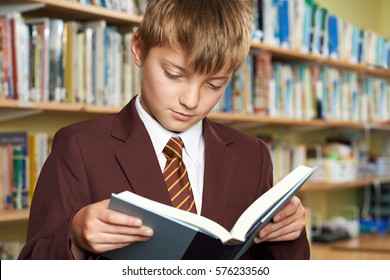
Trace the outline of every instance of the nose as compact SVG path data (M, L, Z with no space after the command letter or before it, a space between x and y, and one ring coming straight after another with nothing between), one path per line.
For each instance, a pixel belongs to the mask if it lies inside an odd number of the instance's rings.
M197 107L199 103L200 93L200 87L196 85L191 85L180 95L179 102L184 106L190 109L196 108Z

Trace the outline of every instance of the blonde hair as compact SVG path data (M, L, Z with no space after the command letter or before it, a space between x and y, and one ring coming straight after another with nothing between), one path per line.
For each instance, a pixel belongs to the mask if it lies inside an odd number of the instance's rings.
M237 70L247 57L249 51L253 22L253 0L150 0L143 19L136 34L141 44L141 54L144 59L151 48L165 45L184 52L188 59L188 67L197 72L206 73L214 73L224 69L230 72Z

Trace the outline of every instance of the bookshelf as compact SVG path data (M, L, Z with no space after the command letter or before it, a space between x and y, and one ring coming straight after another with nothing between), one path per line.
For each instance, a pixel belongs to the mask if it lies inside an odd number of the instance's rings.
M99 6L81 4L77 2L60 0L1 0L0 5L15 5L36 4L38 8L26 13L26 16L44 16L57 17L66 20L70 20L85 21L97 19L103 19L107 21L107 23L117 25L134 25L140 22L143 16L129 14L114 10L110 10Z
M47 102L21 102L17 100L1 100L0 108L6 109L19 110L21 111L26 110L33 110L41 112L57 111L58 112L76 112L97 113L113 113L117 112L121 108L112 106L102 106L83 104L66 104Z
M50 135L66 123L100 116L117 112L122 107L114 106L105 106L75 103L36 102L13 100L0 100L0 132L11 130L20 130L27 129L48 131ZM313 131L323 134L331 130L360 131L378 131L387 135L390 135L390 120L381 122L365 122L315 119L305 120L277 117L272 117L254 114L213 112L208 116L212 119L244 130L249 129L263 128L282 131L288 130L292 134L298 134ZM141 21L142 17L91 5L85 5L70 1L46 0L0 0L0 5L37 5L33 10L25 13L26 17L40 17L44 16L60 18L64 20L88 21L92 20L103 19L110 25L116 25L126 29L135 26ZM325 65L339 69L351 71L365 75L390 80L390 70L376 68L361 64L354 64L317 55L267 45L263 43L253 42L251 46L253 52L268 52L272 54L272 59L288 63L300 63L312 65ZM312 195L318 191L322 193L327 191L348 190L372 185L375 178L364 178L352 181L340 183L316 182L308 182L301 191L305 194ZM0 211L0 227L11 222L27 222L29 213L29 209L15 210ZM390 178L381 178L380 183L390 183ZM43 119L50 119L50 124L40 125Z
M0 223L13 222L23 221L27 221L29 216L29 209L22 209L20 210L1 210L0 213Z
M355 71L363 73L376 77L389 78L390 74L388 69L381 69L361 64L353 64L345 61L333 59L328 57L313 54L309 53L304 53L293 50L288 49L284 49L279 47L268 46L263 43L253 42L252 44L252 48L271 52L274 58L281 59L286 61L295 62L305 62L309 63L320 64L330 66L341 69Z
M267 116L255 115L257 114L250 115L239 113L210 113L209 118L226 123L251 123L260 125L270 125L287 126L321 128L337 128L358 129L371 128L379 130L386 130L390 128L389 123L364 123L351 121L333 120L321 120L319 119L305 120L286 118L275 118ZM24 111L35 111L38 113L43 113L52 111L59 112L73 112L96 113L101 113L106 114L118 112L121 108L113 106L102 106L83 104L72 104L36 102L27 102L15 100L0 100L0 108L4 110L0 115L0 123L2 120L2 114L4 118L18 118L19 116L16 112L13 117L8 117L5 110L12 111L19 111L22 118Z
M312 254L311 259L314 260L390 260L389 236L387 235L365 234L358 237L352 238L351 240L334 242L334 244L312 244Z
M352 181L338 183L318 182L311 182L308 183L301 189L306 192L323 190L328 191L344 189L355 188L371 185L374 183L375 178L362 178L364 179L360 179ZM379 180L382 184L386 183L390 183L390 178L382 178Z
M367 178L348 182L338 183L331 183L323 182L319 183L309 182L304 185L301 191L302 192L322 191L320 190L328 191L333 191L342 189L357 188L368 185L372 185L375 179L373 178ZM4 210L0 211L0 224L2 223L16 221L27 221L29 217L29 209L23 209L21 210ZM382 183L390 183L390 178L381 178L380 181Z

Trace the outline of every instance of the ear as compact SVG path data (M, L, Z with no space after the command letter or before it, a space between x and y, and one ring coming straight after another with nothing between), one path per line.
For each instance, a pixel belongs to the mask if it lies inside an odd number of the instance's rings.
M134 62L138 67L142 67L142 45L139 37L137 33L135 33L132 38L131 43L131 50Z

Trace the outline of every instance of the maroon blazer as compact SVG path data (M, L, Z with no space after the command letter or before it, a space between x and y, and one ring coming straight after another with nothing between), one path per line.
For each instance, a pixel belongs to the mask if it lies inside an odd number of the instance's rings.
M129 190L151 199L170 205L170 200L150 137L135 108L135 97L119 113L70 125L59 130L54 137L52 150L40 174L32 202L28 231L27 242L18 259L71 259L69 230L72 217L76 211L87 205L109 198L111 194ZM259 196L272 186L272 163L268 148L261 140L227 126L205 119L203 123L205 146L205 166L203 200L201 214L230 229L243 211ZM297 240L285 242L266 242L253 246L244 257L255 259L309 259L310 252L305 230Z

